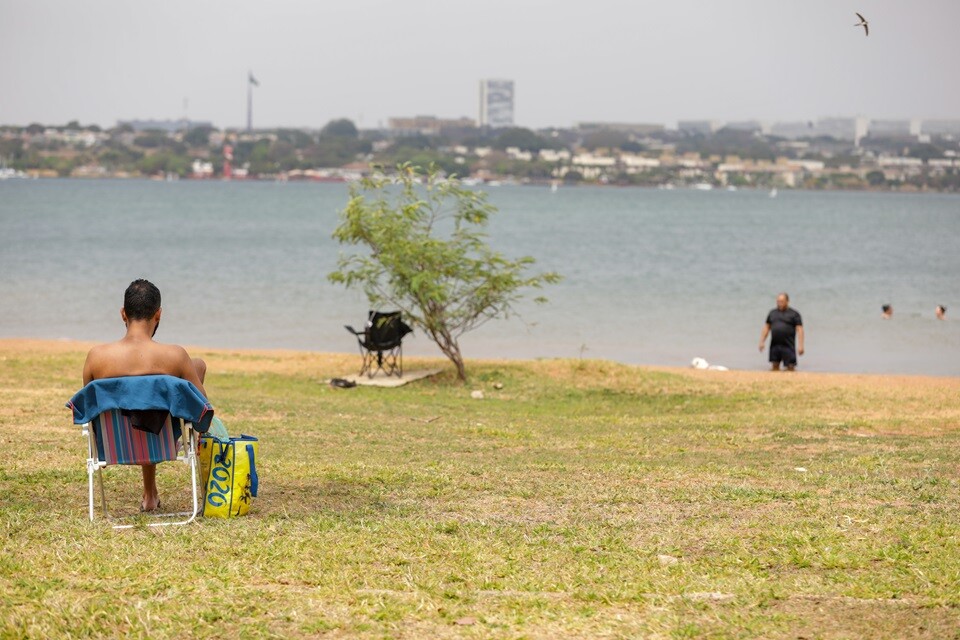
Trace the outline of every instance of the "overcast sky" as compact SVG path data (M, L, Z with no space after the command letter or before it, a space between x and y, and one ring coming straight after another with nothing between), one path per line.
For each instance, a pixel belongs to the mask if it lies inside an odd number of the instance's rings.
M529 127L570 126L583 120L674 124L678 119L759 120L811 120L826 116L960 118L960 0L598 0L575 2L564 0L403 0L162 0L0 0L0 124L63 124L72 120L109 127L119 119L207 119L220 128L245 125L247 69L262 83L254 92L254 127L321 126L333 118L348 117L363 127L383 126L390 116L478 117L478 85L481 77L515 80L516 124ZM854 26L857 10L871 22L869 38Z

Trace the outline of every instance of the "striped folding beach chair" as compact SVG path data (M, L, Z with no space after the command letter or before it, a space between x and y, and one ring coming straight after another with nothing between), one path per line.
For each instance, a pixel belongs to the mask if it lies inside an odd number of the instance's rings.
M193 521L200 507L197 478L196 432L206 432L213 417L213 408L195 386L187 381L168 375L152 375L96 380L85 386L65 405L73 411L74 423L82 425L82 434L87 437L88 455L86 463L88 477L89 519L94 522L94 474L99 479L100 499L104 516L109 517L103 480L103 468L112 465L131 465L154 464L167 461L180 461L189 465L193 509L189 511L165 513L150 512L150 516L161 520L147 526L182 525ZM118 524L114 528L130 528L135 524Z

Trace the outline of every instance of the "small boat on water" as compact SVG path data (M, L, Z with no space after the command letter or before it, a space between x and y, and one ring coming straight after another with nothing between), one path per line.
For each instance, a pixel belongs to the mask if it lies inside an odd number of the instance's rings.
M773 188L769 193L769 198L775 198L778 196L778 192L777 188Z
M0 156L0 180L13 179L25 179L29 177L26 173L9 167L7 165L6 159L2 156Z
M26 173L11 168L5 167L0 167L0 180L15 179L25 179L29 177Z
M693 185L693 189L699 190L708 191L714 188L713 184L702 182L701 183L697 183Z

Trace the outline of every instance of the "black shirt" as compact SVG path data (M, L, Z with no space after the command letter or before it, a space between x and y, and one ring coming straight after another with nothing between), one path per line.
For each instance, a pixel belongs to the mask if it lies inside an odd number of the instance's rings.
M795 350L795 342L796 326L802 326L802 321L800 313L794 309L788 307L784 312L776 308L770 311L765 322L770 325L772 337L771 342L771 347L778 345L785 346Z

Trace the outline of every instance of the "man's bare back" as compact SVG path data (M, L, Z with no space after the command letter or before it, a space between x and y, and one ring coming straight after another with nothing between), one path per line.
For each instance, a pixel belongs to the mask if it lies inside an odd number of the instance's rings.
M202 367L202 360L191 359L186 350L179 346L161 344L144 335L132 335L128 323L128 335L119 341L94 347L89 352L83 369L83 381L85 385L93 380L105 378L159 374L171 375L187 380L195 385L206 396L198 368Z

